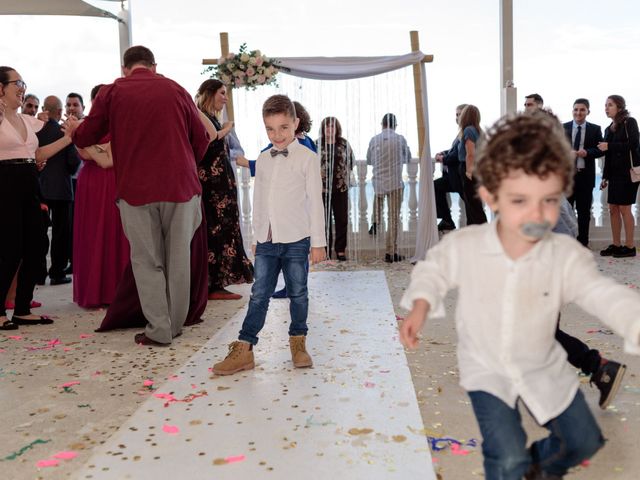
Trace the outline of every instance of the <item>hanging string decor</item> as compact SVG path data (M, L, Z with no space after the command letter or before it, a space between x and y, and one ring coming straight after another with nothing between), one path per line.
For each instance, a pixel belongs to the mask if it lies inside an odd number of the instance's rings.
M211 72L211 78L215 78L221 81L227 86L231 88L244 88L247 90L256 90L257 86L272 85L277 86L277 80L276 76L280 69L276 60L268 57L259 50L248 50L246 43L243 43L240 47L238 53L229 52L226 56L220 57L216 65L208 67L204 73Z

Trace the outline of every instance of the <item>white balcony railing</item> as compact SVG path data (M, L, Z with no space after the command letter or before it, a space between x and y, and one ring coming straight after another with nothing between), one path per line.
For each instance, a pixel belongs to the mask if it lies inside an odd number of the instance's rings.
M371 183L371 169L364 160L357 160L354 170L357 182L350 190L348 240L347 254L349 258L356 261L367 252L384 253L386 227L384 223L378 227L378 235L374 236L368 234L371 223L374 193ZM398 232L398 244L401 255L413 256L418 217L419 179L419 160L415 158L403 168L403 178L405 185L404 197L401 209L401 227ZM595 188L590 233L591 242L599 244L606 243L611 239L609 214L606 201L606 190L602 191ZM248 169L239 168L237 174L242 228L246 250L250 253L252 206L252 182ZM458 194L450 194L450 200L453 219L458 227L465 225L464 205ZM636 220L636 238L640 239L640 230L638 226L639 208L637 203L633 209ZM596 186L600 183L600 166L597 171ZM491 218L489 210L485 207L488 218Z

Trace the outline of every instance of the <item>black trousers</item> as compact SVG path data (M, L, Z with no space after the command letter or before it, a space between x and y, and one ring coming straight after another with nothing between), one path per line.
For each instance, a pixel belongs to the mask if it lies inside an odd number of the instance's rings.
M65 276L64 270L67 268L70 258L71 244L71 208L72 202L63 200L51 200L47 199L46 201L50 214L52 227L51 248L51 265L49 269L49 274L50 278L61 278Z
M2 235L0 235L0 316L6 315L4 302L14 276L20 265L18 277L14 314L20 316L29 315L31 302L40 264L42 244L43 223L38 196L39 187L36 167L34 163L29 164L7 165L0 161L0 223L2 227Z
M592 175L588 175L583 171L579 171L574 177L574 187L573 194L567 199L577 212L578 228L578 234L577 239L582 245L587 246L589 242L589 231L591 216L591 211L593 198L592 193L594 187Z
M463 198L465 205L467 225L476 224L482 224L488 222L484 211L482 202L477 194L477 182L475 178L469 179L464 172L465 164L461 163L461 175L463 183Z
M581 369L585 374L590 375L594 374L599 368L601 361L601 357L598 351L590 348L584 343L577 338L571 336L560 329L560 317L559 315L555 338L567 353L569 363L575 367Z
M333 191L323 193L323 198L325 209L325 220L329 235L327 245L329 258L331 258L332 247L336 254L346 252L347 242L348 216L348 211L349 191L340 192L335 189ZM333 213L334 227L331 222L332 215ZM333 240L334 236L334 229L335 227L335 244Z
M442 176L434 181L434 189L437 217L450 222L453 223L450 207L447 200L447 193L454 192L460 194L462 197L462 191L453 184L451 177L451 175L458 175L457 171L453 173L444 172Z

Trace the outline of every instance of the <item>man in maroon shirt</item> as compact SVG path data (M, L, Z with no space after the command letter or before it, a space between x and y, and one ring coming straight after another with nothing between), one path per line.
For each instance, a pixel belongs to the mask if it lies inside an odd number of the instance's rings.
M72 118L66 128L74 129L73 142L81 148L96 144L110 132L119 208L124 229L131 246L132 267L143 312L148 322L145 332L135 336L135 342L147 345L167 345L180 334L188 311L190 286L190 242L197 227L201 222L200 198L201 188L196 171L196 165L204 154L210 140L189 93L175 82L156 73L154 54L145 46L133 46L126 51L123 58L123 77L102 88L92 105L90 114L81 124Z

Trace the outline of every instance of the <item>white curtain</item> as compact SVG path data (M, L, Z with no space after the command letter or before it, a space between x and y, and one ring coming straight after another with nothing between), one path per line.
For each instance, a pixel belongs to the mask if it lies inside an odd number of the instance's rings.
M433 165L430 149L426 79L426 70L423 61L424 53L417 51L405 55L397 56L363 57L299 57L277 58L280 67L284 67L280 72L299 77L322 80L342 80L359 78L381 74L420 63L422 75L422 101L423 107L422 114L425 126L424 147L420 161L418 224L416 235L416 247L412 261L423 260L428 249L438 242L437 222L433 184Z

